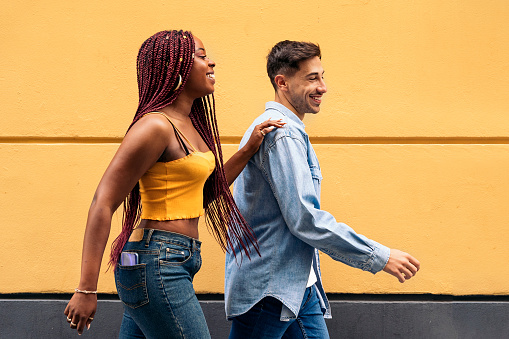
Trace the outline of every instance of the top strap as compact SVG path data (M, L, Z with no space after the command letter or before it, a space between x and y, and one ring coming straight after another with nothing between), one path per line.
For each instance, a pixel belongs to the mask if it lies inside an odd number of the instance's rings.
M174 130L175 135L177 139L177 140L181 146L184 150L187 156L188 155L191 153L185 143L175 126L176 125L172 125L172 126Z
M186 142L190 145L194 153L197 149L187 138L176 126L167 115L162 112L157 111L153 111L155 112L152 112L144 114L145 117L145 115L154 114L160 114L167 118L167 119L173 127L179 140L179 141L185 150L188 155L189 153L187 149L187 148L180 138L181 137L183 137Z

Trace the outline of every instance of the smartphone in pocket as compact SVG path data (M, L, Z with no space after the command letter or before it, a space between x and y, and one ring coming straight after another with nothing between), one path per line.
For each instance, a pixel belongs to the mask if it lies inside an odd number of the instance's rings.
M128 252L122 252L121 255L120 261L120 265L125 266L133 266L138 264L139 263L138 258L138 253Z

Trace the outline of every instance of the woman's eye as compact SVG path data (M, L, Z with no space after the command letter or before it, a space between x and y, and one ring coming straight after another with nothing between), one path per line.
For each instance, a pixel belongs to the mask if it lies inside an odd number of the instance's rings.
M205 55L199 55L198 57L204 60L208 57Z

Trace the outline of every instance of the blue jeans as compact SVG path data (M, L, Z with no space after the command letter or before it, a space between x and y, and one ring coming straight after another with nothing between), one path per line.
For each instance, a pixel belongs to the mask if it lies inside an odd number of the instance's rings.
M311 286L306 289L302 303L297 318L289 321L280 321L280 317L282 308L282 303L278 300L272 297L265 297L247 312L239 316L233 318L229 339L276 339L283 338L287 339L306 338L328 339L329 335L321 309L315 287Z
M118 295L124 306L124 313L119 338L210 338L205 318L203 312L195 294L192 283L194 276L201 267L200 241L180 234L158 230L145 229L143 233L143 239L139 241L130 241L123 247L123 252L138 253L138 264L131 266L116 265L115 278Z

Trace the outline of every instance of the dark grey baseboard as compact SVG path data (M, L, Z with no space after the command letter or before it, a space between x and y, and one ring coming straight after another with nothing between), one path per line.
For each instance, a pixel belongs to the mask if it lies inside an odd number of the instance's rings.
M507 297L468 298L461 300L454 298L426 298L408 295L403 297L393 296L378 297L374 296L336 296L331 299L333 319L326 321L332 338L370 338L419 338L467 339L471 338L494 339L509 338L509 301ZM35 338L77 338L76 332L70 330L63 313L69 296L63 295L0 295L0 339ZM90 330L83 334L82 338L117 338L123 310L121 303L115 296L103 296L99 301L97 314ZM203 295L199 297L213 338L228 338L230 323L225 320L224 303L220 295Z

